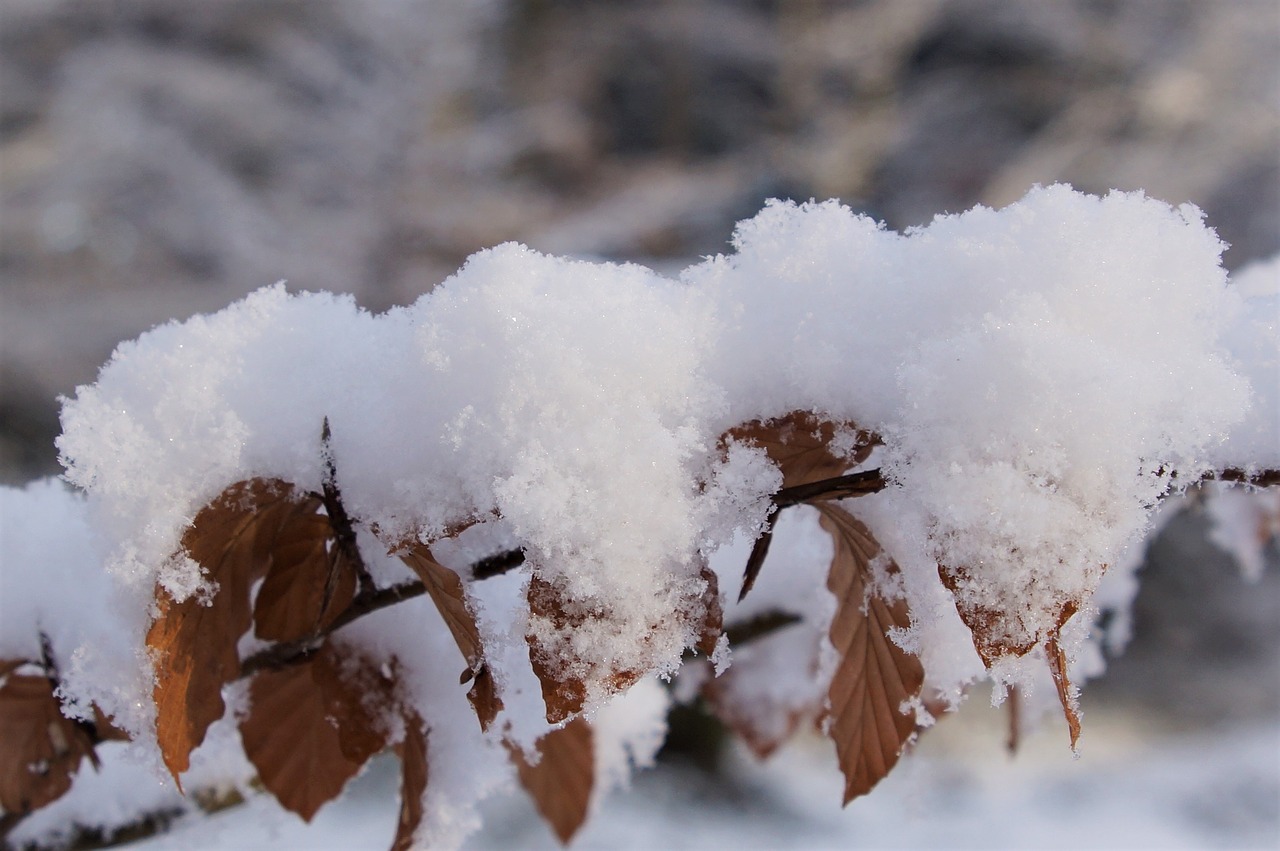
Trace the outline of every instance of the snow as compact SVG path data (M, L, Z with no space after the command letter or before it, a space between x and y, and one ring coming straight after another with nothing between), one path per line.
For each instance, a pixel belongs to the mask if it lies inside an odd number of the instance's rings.
M602 772L614 786L653 756L663 702L639 689L612 701L615 671L673 675L701 627L704 557L730 600L779 478L760 449L720 441L730 427L799 409L875 431L886 443L876 459L891 487L848 504L897 562L913 626L894 639L923 658L929 694L952 703L980 679L1052 696L1041 658L1007 659L987 671L955 604L998 613L988 629L1004 646L1034 645L1057 633L1066 602L1083 610L1062 633L1068 655L1083 660L1093 614L1089 601L1109 566L1120 589L1160 499L1217 468L1277 464L1275 299L1254 278L1233 289L1219 263L1223 246L1193 206L1174 208L1134 192L1095 197L1051 185L1002 210L979 208L898 234L837 203L772 203L736 230L733 254L703 259L672 279L645 268L550 257L512 243L475 254L451 279L410 306L374 316L346 297L267 287L217 313L161 326L118 348L97 379L64 402L60 452L75 493L47 483L5 493L5 571L58 540L50 566L18 572L19 608L0 625L0 647L28 656L34 627L69 621L85 632L52 636L59 659L72 659L66 687L79 702L96 701L144 742L152 730L151 665L141 652L157 583L178 597L201 592L202 580L179 544L195 514L233 483L259 476L319 490L328 453L376 577L404 574L384 550L406 540L432 541L472 522L476 531L441 549L444 562L462 567L486 541L524 549L526 564L505 578L467 583L494 676L511 701L493 733L481 733L456 679L464 661L426 598L365 618L342 633L363 650L403 662L406 691L433 726L425 840L450 847L479 827L476 803L512 782L499 731L526 748L546 730L524 640L534 634L587 686L587 713L603 723ZM820 579L829 542L799 509L779 521L775 556L746 605L727 608L729 620L788 606L806 619L800 644L817 645L817 667L794 666L811 691L786 679L746 684L774 702L821 696L831 601ZM531 574L590 616L569 628L524 603ZM938 565L966 571L952 593L939 582ZM138 761L154 760L154 746L136 745Z

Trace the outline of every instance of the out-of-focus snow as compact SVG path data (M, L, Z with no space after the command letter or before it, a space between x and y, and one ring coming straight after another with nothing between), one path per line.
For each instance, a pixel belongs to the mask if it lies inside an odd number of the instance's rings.
M840 778L828 743L804 737L762 765L743 753L735 754L725 775L713 776L673 763L636 776L630 789L611 794L571 846L576 851L592 849L988 849L1275 849L1280 837L1280 720L1186 735L1133 717L1089 713L1081 759L1073 759L1057 723L1030 736L1014 759L1003 752L1002 715L978 706L942 721L923 738L915 753L869 797L839 808ZM382 851L390 840L397 809L398 783L394 759L377 760L341 800L324 807L309 826L264 797L209 817L178 820L168 833L131 845L141 851L203 851L315 849ZM560 847L520 792L513 792L482 807L485 827L466 842L466 849L555 849Z

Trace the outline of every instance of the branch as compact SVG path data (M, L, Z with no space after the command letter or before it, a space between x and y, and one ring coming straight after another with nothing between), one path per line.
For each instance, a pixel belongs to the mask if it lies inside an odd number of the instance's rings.
M1219 472L1206 475L1202 481L1222 481L1250 485L1258 487L1271 487L1280 486L1280 470L1262 470L1251 472L1238 468L1228 468Z
M784 488L775 493L772 498L774 505L781 508L818 501L861 496L877 492L886 488L887 484L878 468Z

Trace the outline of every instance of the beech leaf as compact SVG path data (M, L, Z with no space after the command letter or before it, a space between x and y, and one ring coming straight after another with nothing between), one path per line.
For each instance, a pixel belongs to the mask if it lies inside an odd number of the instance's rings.
M414 837L420 827L424 813L423 799L428 783L428 750L427 733L424 722L412 709L406 709L404 713L405 738L394 747L402 762L401 804L396 834L390 851L411 851L414 847Z
M44 806L61 797L71 786L73 777L85 756L97 765L92 739L86 727L62 714L60 703L54 692L55 683L43 674L23 674L13 672L25 663L21 661L0 662L0 671L9 670L0 687L0 806L6 814L22 815Z
M531 765L518 747L509 746L520 782L532 798L539 812L563 844L568 844L587 817L595 781L594 732L585 718L579 717L543 736L535 745L540 759Z
M198 513L182 539L182 549L203 568L215 588L207 599L195 594L177 603L158 584L155 593L158 613L145 638L155 666L156 682L153 692L157 710L157 739L166 766L181 789L179 775L189 767L190 752L202 742L209 725L221 718L226 708L221 695L222 685L237 678L241 667L236 645L251 624L250 586L270 568L270 544L276 540L278 530L295 512L291 486L279 481L255 479L232 485Z
M702 597L703 617L695 648L701 655L709 657L714 653L723 630L723 609L720 601L718 577L705 563L700 570L699 576L706 584Z
M904 600L888 601L874 591L869 568L881 549L867 528L844 509L829 503L818 504L821 526L832 535L835 549L827 583L838 604L828 635L840 658L828 692L828 734L835 742L840 766L845 778L844 803L867 792L893 768L916 729L914 717L901 711L905 703L919 697L925 673L918 658L895 645L888 635L890 628L908 628L911 619ZM896 571L896 565L889 561L888 570Z
M258 591L254 607L254 629L257 636L267 640L285 642L297 641L318 633L333 622L350 604L356 593L357 573L336 540L328 514L322 514L323 500L313 494L289 503L278 524L260 530L259 549L271 560L266 576Z
M794 411L783 416L764 421L755 420L729 430L726 436L762 447L784 475L783 487L790 487L837 476L866 459L879 440L872 434L848 423L837 424L822 419L809 411ZM834 452L832 446L837 430L852 429L856 434L852 456L846 457Z
M465 590L458 574L436 561L427 544L413 543L398 549L395 554L415 572L424 585L466 661L470 676L464 673L463 682L475 678L468 697L483 729L487 729L502 708L502 702L497 693L496 683L486 665L481 637L473 615L466 602Z
M639 680L643 672L610 668L607 661L595 659L566 658L560 655L557 647L548 645L537 633L530 631L526 637L530 650L531 665L541 684L548 723L558 724L583 711L587 697L587 686L582 678L570 672L569 668L585 668L595 673L604 667L603 678L610 693L621 692ZM530 580L527 595L532 621L538 619L549 622L557 634L569 634L600 615L578 601L569 598L555 585L535 573Z
M376 669L367 663L357 676L345 676L339 651L327 643L308 660L277 670L264 670L255 675L250 685L250 709L239 725L245 753L256 768L262 784L286 808L309 822L321 806L336 796L372 755L386 748L385 726L370 703L390 705L390 686Z

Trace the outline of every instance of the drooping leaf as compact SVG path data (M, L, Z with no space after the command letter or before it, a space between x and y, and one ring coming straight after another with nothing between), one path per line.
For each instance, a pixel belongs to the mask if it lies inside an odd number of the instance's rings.
M317 633L332 623L350 604L355 595L357 580L356 570L346 557L344 549L337 544L328 514L320 513L325 504L317 495L306 495L288 503L278 523L260 530L259 548L271 560L254 605L254 630L259 639L284 642L296 641Z
M1051 675L1057 691L1068 727L1071 747L1075 751L1081 731L1077 691L1075 687L1070 681L1068 675L1068 660L1061 646L1060 637L1061 630L1065 624L1076 612L1075 606L1070 606L1061 613L1056 631L1045 641L1045 651Z
M703 616L695 649L700 654L706 657L713 655L723 630L723 608L720 601L718 577L705 563L700 570L699 577L706 583L702 598Z
M939 564L939 575L943 584L953 595L958 613L971 633L975 648L987 668L1002 658L1024 656L1040 643L1041 638L1027 632L1016 615L975 602L970 595L963 592L975 579L968 568Z
M145 638L155 666L156 682L153 694L157 710L157 738L166 766L180 786L179 775L188 768L190 752L202 742L209 725L223 716L225 708L220 689L239 675L238 641L251 625L250 588L271 566L269 543L275 541L278 529L295 513L291 487L281 481L255 479L234 484L198 513L182 540L183 551L203 568L214 589L208 596L192 595L178 603L158 585L155 594L158 613Z
M529 764L519 747L510 749L522 785L532 798L539 812L563 844L568 844L587 817L595 781L594 732L585 718L579 717L542 737L536 744L539 757L537 763Z
M742 741L758 759L766 759L795 734L802 724L815 718L821 710L824 695L815 688L808 693L793 688L779 689L778 682L784 678L792 678L798 668L806 679L817 676L821 646L821 630L798 619L774 622L785 624L779 631L760 634L742 645L735 643L733 665L719 676L706 681L700 692L708 710Z
M840 659L828 692L828 735L834 740L845 781L844 804L870 790L894 765L917 728L913 716L903 712L904 705L919 696L925 674L918 658L897 646L888 636L889 629L909 627L910 617L904 600L888 600L876 592L871 577L870 564L880 553L880 547L866 527L845 510L831 503L818 504L821 526L832 535L835 549L827 583L838 604L828 635ZM897 570L890 561L887 570Z
M344 668L341 652L328 642L308 660L275 670L257 672L250 685L250 709L239 725L245 753L256 768L261 781L283 806L309 822L321 805L334 798L370 757L386 748L385 725L378 713L379 706L385 711L391 706L390 685L373 664L357 662Z
M424 818L423 799L428 783L428 744L425 724L417 713L410 709L404 711L405 738L394 747L402 762L401 804L396 834L390 851L410 851L415 847L414 838Z
M644 672L618 669L607 660L572 656L567 642L549 641L532 629L526 636L533 669L541 684L548 722L558 724L583 711L588 695L586 681L575 670L586 670L594 682L603 682L610 693L621 692L639 680ZM556 585L535 573L531 578L527 594L532 624L539 621L550 625L555 636L568 636L592 620L606 615L567 595Z
M396 555L417 574L440 613L464 658L468 667L462 682L473 679L473 684L468 696L483 729L487 729L502 708L502 703L491 673L485 663L483 644L474 616L468 607L462 582L455 572L436 561L427 545L415 542L397 550Z
M22 815L49 804L67 792L83 759L87 757L97 766L92 739L87 728L62 714L59 700L54 693L55 683L42 673L32 674L16 673L23 661L0 662L3 679L0 689L0 807L8 814Z
M783 487L789 487L838 476L867 458L879 438L848 423L838 424L822 419L809 411L794 411L783 416L765 421L755 420L729 430L727 437L760 446L778 466L784 477ZM856 434L851 451L847 457L836 452L833 446L837 430L852 430Z

